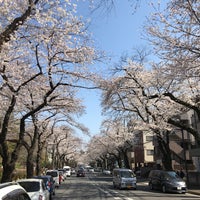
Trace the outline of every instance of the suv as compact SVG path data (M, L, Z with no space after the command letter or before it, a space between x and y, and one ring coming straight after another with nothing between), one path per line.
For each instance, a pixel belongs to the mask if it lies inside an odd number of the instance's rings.
M163 191L161 192L173 192L182 193L186 193L187 189L187 187L185 181L181 178L179 177L175 171L154 170L153 170L149 172L149 186L151 190L155 189L159 189Z
M14 182L7 182L9 183L4 183L0 184L0 200L17 200L21 199L26 200L31 200L29 196L25 190L18 184Z

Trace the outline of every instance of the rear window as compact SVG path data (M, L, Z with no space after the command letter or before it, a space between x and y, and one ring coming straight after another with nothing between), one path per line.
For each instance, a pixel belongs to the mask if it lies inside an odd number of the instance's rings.
M47 171L46 175L51 175L53 177L57 177L58 175L59 174L55 171L49 172L51 171Z
M28 192L35 192L40 190L40 183L38 182L33 181L29 181L27 182L19 182L20 185Z
M128 178L132 178L136 176L130 171L121 171L121 177Z

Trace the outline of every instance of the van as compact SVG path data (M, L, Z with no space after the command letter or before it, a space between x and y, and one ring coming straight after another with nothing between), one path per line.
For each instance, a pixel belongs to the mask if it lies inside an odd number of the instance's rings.
M59 171L57 170L47 170L46 173L46 175L48 175L52 176L55 183L55 187L58 188L60 183L60 178Z
M71 176L71 167L69 166L64 166L63 168L65 171L66 176L69 177Z
M112 175L113 173L113 186L114 188L125 189L136 189L137 187L136 180L137 182L136 177L136 175L134 174L132 170L123 168L116 168L115 170L114 168Z
M149 186L151 190L155 189L160 190L165 193L166 192L167 192L186 193L187 189L185 181L179 176L177 174L175 171L156 170L155 170L151 170L149 174Z

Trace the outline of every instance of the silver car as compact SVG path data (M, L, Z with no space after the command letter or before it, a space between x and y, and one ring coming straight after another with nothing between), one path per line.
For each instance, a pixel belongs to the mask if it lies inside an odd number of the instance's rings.
M162 192L171 192L182 193L186 193L187 191L187 187L185 181L181 178L179 177L175 171L154 170L153 170L149 172L149 186L151 190L155 189L162 190Z

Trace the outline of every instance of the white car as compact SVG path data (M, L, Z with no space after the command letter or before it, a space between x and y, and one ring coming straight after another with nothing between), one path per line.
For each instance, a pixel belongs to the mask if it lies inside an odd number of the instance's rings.
M38 199L45 200L49 200L50 198L50 194L45 185L44 181L41 179L32 178L28 179L20 179L16 182L26 190L31 199L32 200L40 200Z
M52 176L54 181L55 181L55 187L58 188L60 184L60 178L59 171L57 170L47 170L46 173L46 175L51 175Z
M7 200L17 200L21 199L26 200L31 200L28 194L23 187L21 187L18 183L12 182L6 182L8 183L4 183L0 184L0 199Z
M111 171L107 169L104 169L103 172L104 175L111 175Z
M68 177L72 176L71 175L71 167L69 166L64 166L63 169L64 169L67 176Z

